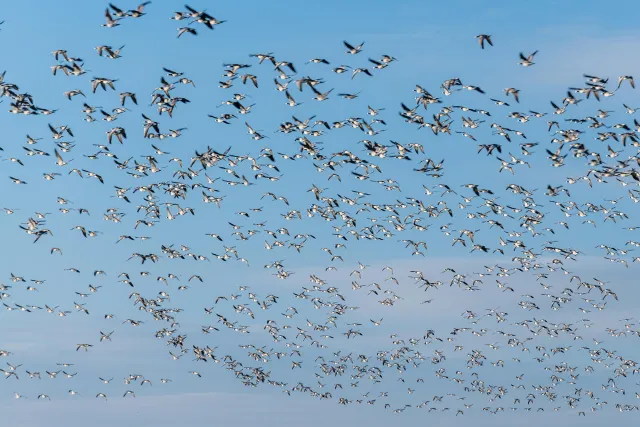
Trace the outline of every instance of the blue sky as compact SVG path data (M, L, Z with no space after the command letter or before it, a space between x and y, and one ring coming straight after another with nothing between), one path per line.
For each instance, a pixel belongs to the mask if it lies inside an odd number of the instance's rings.
M259 418L265 426L364 423L372 426L423 421L424 411L413 409L398 415L377 406L339 405L266 387L247 389L224 368L171 359L164 341L152 337L162 325L133 305L131 291L152 299L162 290L170 294L170 306L183 308L177 319L194 344L219 346L216 354L248 359L238 344L251 342L276 347L262 330L266 318L288 323L280 313L293 304L302 312L289 323L298 326L326 321L326 312L292 298L314 273L341 289L352 309L342 321L363 323L364 336L353 341L336 336L330 351L365 352L395 348L388 336L419 337L432 328L445 337L453 327L470 326L459 314L467 310L502 309L511 316L503 330L522 332L512 324L532 316L517 305L523 294L533 294L542 308L538 318L576 324L583 341L562 340L576 349L597 339L628 359L637 357L632 337L608 337L605 327L624 328L620 320L637 314L633 251L628 254L629 268L606 261L598 243L626 249L625 242L639 238L621 227L638 225L627 189L612 181L606 185L567 184L565 179L586 174L585 160L568 157L563 168L553 168L542 151L554 148L544 122L558 118L550 114L522 125L505 116L512 111L551 111L549 100L560 103L568 87L584 86L583 73L606 77L633 74L640 64L633 54L640 45L640 37L631 13L617 13L615 19L603 19L599 2L582 2L579 8L561 1L527 3L478 1L454 8L443 2L328 2L312 6L294 2L188 3L226 22L212 31L198 27L199 35L176 38L178 23L169 19L183 4L155 0L141 19L126 19L117 29L102 28L105 3L75 1L10 3L3 6L1 35L6 81L33 95L37 105L59 110L53 115L33 117L8 114L9 99L4 98L0 115L2 158L23 158L26 167L3 161L0 181L1 207L17 209L11 216L0 212L0 224L6 244L0 247L0 283L13 286L5 303L60 306L69 316L1 310L0 349L14 353L0 360L42 372L57 369L56 363L72 363L76 378L30 380L26 374L0 381L0 405L4 420L21 425L40 425L45 416L54 426L68 421L70 412L95 425L133 425L134 419L162 425L178 422L233 422L246 426ZM486 278L482 292L469 293L448 285L452 274L441 273L446 266L470 275L496 263L509 266L515 251L505 246L506 256L479 254L454 245L437 228L450 221L453 229L480 229L476 239L492 248L498 247L498 232L465 217L455 196L444 198L456 217L435 219L427 232L409 230L383 242L349 239L337 272L325 271L330 258L319 249L335 245L332 225L317 218L286 221L280 215L290 209L306 210L315 200L307 191L313 183L329 194L353 197L352 189L371 193L371 203L392 203L410 196L437 204L436 184L445 183L467 197L473 194L459 186L472 182L493 189L502 205L521 203L519 197L503 190L511 182L537 191L535 199L554 233L531 240L538 249L546 239L584 252L577 262L564 265L573 274L607 280L621 298L601 310L581 314L578 300L554 312L532 273L502 279L517 290L507 295L495 286L495 277ZM385 170L381 177L400 181L403 192L386 192L373 183L353 180L346 165L339 170L343 182L327 181L328 172L318 173L309 159L295 162L276 158L282 177L277 183L230 187L219 182L214 185L225 197L221 208L204 203L197 188L181 205L195 208L197 213L170 221L163 219L153 228L133 230L141 197L136 193L130 206L115 197L114 186L133 187L150 183L155 177L137 181L115 169L108 158L92 161L83 156L99 151L91 144L105 144L109 122L83 122L82 97L66 100L63 92L82 88L88 103L109 110L117 106L120 91L136 92L139 102L112 125L127 128L127 143L110 146L121 160L153 153L150 143L171 154L160 158L162 168L172 156L187 160L210 146L220 151L232 146L232 154L256 156L262 146L291 155L298 151L294 136L274 133L281 121L313 116L329 121L366 116L367 105L381 109L385 132L369 138L356 129L332 130L317 138L327 152L349 149L366 158L360 139L423 143L427 154L409 161L370 159ZM539 142L529 168L517 165L515 175L500 173L497 159L477 153L477 143L459 135L434 137L428 129L417 130L396 115L401 102L413 106L416 83L443 99L443 104L488 109L493 115L474 134L480 143L503 143L502 158L521 157L517 138L510 144L491 134L488 124L495 122L525 132L528 142ZM242 284L263 298L271 293L282 297L276 306L252 319L234 312L231 300L219 312L252 328L251 338L224 330L203 336L199 327L220 324L203 312L218 296L234 295ZM260 65L248 54L268 52L297 66L298 76L325 77L322 89L336 88L327 102L313 102L309 91L289 90L301 106L291 109L273 85L272 65ZM615 224L593 214L596 228L577 217L564 218L543 191L549 183L569 187L572 200L606 205L626 212L632 219ZM292 249L264 250L265 232L246 242L234 241L228 221L253 229L256 221L267 221L267 229L315 234L299 254ZM149 107L150 93L158 86L164 67L184 72L197 86L179 85L172 93L192 101L177 107L172 120ZM490 416L479 409L496 404L470 397L478 425L536 425L543 421L575 422L577 410L540 414L516 412ZM50 157L24 156L25 134L44 138L34 148L53 152L48 124L71 126L77 148L62 157L74 161L60 169ZM612 111L608 124L633 122L621 104L638 107L636 93L627 86L602 102L585 101L558 119L587 117L600 108ZM422 350L427 359L418 371L405 374L406 379L425 378L411 404L460 389L437 381L429 361L437 344ZM161 245L188 245L192 252L208 255L212 263L164 259L156 265L125 260L134 252L159 254ZM627 378L627 396L602 392L610 407L579 420L587 427L611 419L625 423L631 415L613 412L617 401L633 404L636 378ZM324 352L305 347L303 369L291 372L289 361L273 363L272 371L285 381L315 384L314 358ZM232 110L218 105L236 92L247 93L254 110L227 127L206 117ZM379 282L402 298L392 307L381 306L380 297L351 289L358 261L368 265L361 282ZM507 384L521 372L529 379L550 375L529 359L523 364L480 369L485 376ZM83 59L87 74L81 77L51 76L52 52L58 48ZM252 63L247 72L258 75L260 89L236 81L232 90L218 88L224 63ZM344 63L356 68L386 53L399 60L370 77L332 74L330 68ZM17 227L35 212L52 212L46 224L54 233L36 244ZM182 137L163 141L142 139L142 112L159 121L163 131L186 127ZM392 371L383 383L360 391L390 391L392 408L403 406L407 388ZM443 179L428 179L411 170L424 158L446 159ZM482 88L488 96L462 91L445 98L439 88L444 80L455 77ZM492 359L518 357L496 334L496 338L459 337L466 349L500 341L503 348ZM422 270L428 278L446 282L439 290L422 291L409 277L411 270ZM211 252L224 253L224 245L235 246L249 264L217 261ZM95 76L117 79L116 90L91 92L89 80ZM124 46L120 60L100 58L94 50L97 45ZM412 256L400 239L426 240L426 258ZM264 265L280 259L295 275L280 281ZM67 175L69 168L84 168L103 175L106 184ZM10 279L10 274L47 281L32 293ZM439 426L459 422L454 411L429 413L429 420ZM70 207L89 209L91 216L59 213L58 196L71 200ZM191 288L180 292L175 281L167 289L154 278L176 273ZM448 353L447 371L465 370L466 353ZM585 388L598 389L611 373L600 371L582 380ZM103 220L103 211L116 206L126 215L121 225ZM153 381L153 386L125 385L121 379L136 372ZM556 271L549 279L555 295L568 285L568 276ZM530 53L539 49L534 67L518 67L518 52ZM582 367L591 362L585 352L572 351L565 362ZM361 55L346 55L341 41L365 42ZM253 142L243 124L245 120L270 138ZM287 196L291 207L259 197L266 191ZM121 234L151 236L150 241L114 243ZM480 50L474 35L491 34L495 46ZM392 265L401 284L391 289L383 266ZM592 129L584 142L604 155L608 143L594 142ZM72 226L102 231L96 238L84 239ZM521 104L503 94L507 87L520 88ZM120 272L130 273L135 289L117 281ZM536 337L538 345L556 347L559 339ZM113 331L113 342L99 343L99 331ZM246 219L235 213L260 207L265 210ZM326 57L332 65L303 64L314 57ZM64 175L50 182L42 179L43 172L60 172ZM381 213L358 213L362 226ZM146 322L137 328L121 324L128 317ZM80 297L91 285L103 287L88 299ZM87 303L89 316L74 310L74 302ZM93 343L90 352L76 352L76 343ZM512 107L496 107L488 98L507 100ZM494 320L485 319L475 327L498 328ZM355 101L338 98L341 93L361 93ZM120 398L129 387L136 391L136 399ZM7 176L23 178L29 185L17 186ZM453 129L461 130L460 112L455 112ZM36 401L39 393L51 394L52 402ZM171 164L157 180L171 180ZM203 234L223 234L225 245ZM108 403L93 398L99 391L109 395ZM202 275L204 283L186 281L193 274ZM369 319L386 319L379 328L372 327ZM229 178L216 167L209 175ZM563 383L558 395L574 392ZM635 154L634 147L627 147L622 158ZM52 247L62 248L63 255L49 254ZM594 327L586 328L579 322L586 317ZM97 377L116 379L104 386ZM138 3L116 3L126 10ZM423 184L436 192L426 197ZM615 206L607 200L625 197ZM198 369L202 379L187 374ZM438 111L430 106L425 119ZM14 391L28 397L16 401ZM519 223L504 219L514 230ZM100 268L107 276L92 276ZM255 173L243 165L248 178ZM79 275L64 270L78 267ZM566 230L557 221L569 222Z

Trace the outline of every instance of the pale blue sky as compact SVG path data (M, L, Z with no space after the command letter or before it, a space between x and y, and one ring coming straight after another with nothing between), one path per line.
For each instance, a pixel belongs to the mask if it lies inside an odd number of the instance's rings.
M321 323L325 314L292 298L314 273L343 290L348 304L361 307L345 316L345 321L363 323L364 337L352 341L336 336L330 350L359 353L393 348L389 334L420 338L430 328L445 337L453 327L470 326L460 315L465 310L501 309L513 316L503 330L522 332L511 323L534 316L517 306L522 294L534 294L543 309L535 316L553 322L575 323L587 316L595 326L578 330L584 342L537 337L538 345L591 345L594 337L630 360L638 357L636 338L608 338L605 327L625 328L619 320L637 314L636 267L608 263L597 243L623 248L629 239L640 240L620 227L634 225L636 208L621 185L568 185L564 179L586 173L585 161L568 157L564 168L552 168L542 151L553 148L545 121L592 116L597 108L614 111L606 123L633 122L621 105L640 106L636 93L627 86L599 104L588 100L560 118L550 115L523 125L505 116L512 111L551 111L549 100L560 103L568 88L584 86L583 73L616 79L639 70L640 35L628 1L603 16L602 3L475 1L457 5L428 1L327 1L320 4L293 2L189 2L226 22L212 31L198 27L199 35L176 38L178 23L169 19L182 3L154 0L141 19L127 19L116 29L100 28L106 3L79 1L24 1L5 4L0 16L5 80L33 95L37 105L60 110L52 116L31 117L8 114L9 99L0 104L1 156L26 158L25 167L3 161L0 181L1 207L17 209L13 215L0 214L4 245L0 246L0 283L13 286L6 304L56 305L73 312L67 317L0 309L0 349L15 353L1 360L43 373L43 380L0 378L0 409L8 425L39 426L46 419L52 425L138 425L215 422L272 426L412 423L425 421L425 410L412 409L397 415L381 406L343 405L293 394L290 398L274 387L245 388L226 369L190 362L190 353L176 363L168 355L164 340L153 339L154 331L164 326L136 308L128 297L134 290L151 299L164 289L171 294L171 307L182 307L178 322L195 344L218 346L217 355L246 356L236 345L251 342L274 346L262 329L266 318L288 323L280 314L292 303L304 308L292 323L305 328L305 318ZM375 141L421 142L432 160L446 159L443 180L425 179L411 170L418 162L380 161L385 177L400 181L403 192L382 192L378 186L353 180L346 166L339 171L344 182L327 181L305 162L276 159L283 176L278 183L245 188L214 184L226 196L221 209L204 204L197 188L182 205L196 208L196 216L161 222L156 227L133 230L139 196L129 207L114 197L113 185L132 187L142 184L115 170L109 158L92 161L82 156L99 151L91 144L105 144L109 122L84 123L81 98L65 99L62 92L82 88L91 106L118 107L118 92L136 92L139 104L113 124L128 129L127 143L111 147L120 159L152 153L149 140L142 139L142 112L159 120L163 130L186 127L182 138L150 141L171 156L188 159L209 145L221 151L232 145L233 154L256 154L261 146L292 155L298 148L293 136L273 133L281 121L314 116L330 122L354 116L366 118L367 105L385 109L380 115L388 124ZM539 191L535 197L555 234L535 239L537 249L548 239L586 253L580 262L565 267L574 274L608 280L622 299L605 310L580 313L578 301L557 312L551 310L532 274L503 279L517 291L507 296L489 278L482 292L468 293L447 285L452 276L440 273L446 266L470 274L492 264L511 265L512 247L505 247L506 256L470 253L437 230L449 219L438 218L426 234L411 230L381 243L350 239L338 272L324 272L330 258L319 249L335 244L330 222L282 220L283 204L259 199L265 190L288 196L292 208L305 209L315 200L307 191L312 184L349 197L351 188L372 193L378 204L414 196L435 205L438 196L425 197L422 183L433 189L439 181L468 196L459 186L471 182L493 189L503 205L519 203L519 197L503 191L510 182ZM434 137L430 131L406 124L397 114L401 102L413 106L416 83L443 99L444 105L463 105L492 111L483 127L473 132L480 143L503 143L503 158L521 157L517 138L510 144L490 134L489 122L525 131L528 142L539 141L529 167L516 166L516 174L498 173L499 164L493 157L477 154L476 143L459 135ZM491 416L479 409L497 404L468 398L476 406L463 417L432 411L426 419L438 427L472 420L480 426L533 426L543 422L580 423L586 427L609 421L631 424L633 415L614 412L615 402L634 403L635 378L627 379L627 397L601 392L610 407L577 420L577 410L589 411L589 402L570 412L558 398L561 413L507 413ZM241 284L260 295L282 295L278 304L253 320L233 312L231 300L222 312L253 329L249 338L225 330L203 336L199 326L216 324L216 317L203 314L217 296L234 294ZM71 126L77 148L62 157L75 160L70 165L103 174L106 184L64 176L52 181L42 180L42 172L60 172L50 157L24 156L25 134L44 138L35 148L54 151L47 124ZM329 102L314 102L309 92L290 91L302 105L291 110L280 92L274 91L272 67L249 58L249 53L274 52L278 59L294 62L300 75L326 79L323 89L336 88ZM564 219L542 190L550 183L567 185L574 200L612 206L604 200L626 197L615 206L632 217L625 225L599 221L596 228L575 217ZM393 391L392 409L404 405L407 386L419 389L411 404L461 388L441 384L429 362L436 345L421 349L427 359L418 371L406 374L414 383L402 385L391 371L383 383L360 392ZM318 236L299 254L291 249L266 252L261 234L247 242L235 242L226 221L247 225L261 220L274 230L282 226ZM197 86L178 86L173 94L191 99L191 104L177 106L173 119L157 115L149 103L151 91L158 86L163 66L184 72ZM393 307L380 306L378 297L351 290L351 273L359 261L372 266L363 273L364 281L384 282L383 266L393 265L401 285L393 290L404 298ZM186 244L194 252L210 256L212 264L164 259L154 266L126 260L132 252L160 253L159 245ZM520 372L534 385L551 375L522 355L524 364L480 369L486 377L508 385ZM206 118L230 110L216 107L235 92L247 93L255 109L229 127ZM250 73L258 75L260 89L236 83L231 91L218 88L224 63L251 63ZM63 49L83 59L87 74L81 77L51 76L52 50ZM358 141L366 137L357 129L332 130L319 138L327 152L362 149ZM357 67L386 53L399 60L370 77L332 74L330 68L344 63ZM321 353L307 348L303 370L291 372L288 360L270 368L293 386L298 380L315 385L314 358ZM46 224L54 233L36 244L17 227L36 211L53 213ZM445 99L438 87L452 76L482 88L488 96L463 91ZM203 233L219 233L251 263L219 262L210 253L224 253L223 245ZM201 274L206 283L190 282L188 291L164 288L154 277L177 273L183 285L191 274ZM425 294L408 278L411 269L446 284ZM280 281L261 266L280 258L296 275ZM115 78L117 91L91 93L89 80L95 76ZM74 363L75 378L46 379L45 370L57 370L56 363ZM427 258L414 257L399 239L427 240ZM56 197L71 199L73 208L88 208L92 215L59 214ZM30 279L46 279L36 293L10 282L10 273ZM125 46L118 61L99 57L94 49L97 45ZM480 228L465 219L456 198L446 200L456 212L452 228ZM580 374L583 387L598 390L609 374ZM128 214L120 225L102 220L102 211L113 206ZM447 371L465 370L466 353L448 353ZM476 239L492 248L497 247L497 230L483 226ZM153 387L122 384L124 376L139 373L153 381ZM518 53L538 51L535 66L518 67ZM245 120L271 138L258 142L251 140L243 124ZM120 234L152 236L147 242L113 244ZM582 367L590 363L587 354L573 351L565 362ZM365 44L362 54L345 55L342 40ZM79 224L104 233L87 240L71 227ZM548 280L558 294L569 280L558 272ZM496 335L505 348L490 356L507 360L519 356ZM491 34L495 46L480 50L474 35ZM469 348L493 342L491 338L459 337ZM234 213L262 206L265 211L246 220ZM104 286L94 295L84 300L73 292L88 292L88 284ZM503 94L506 87L520 88L521 104ZM129 272L136 289L117 282L119 272ZM584 139L591 148L605 154L607 143ZM98 343L99 331L114 331L113 342ZM303 65L313 57L326 57L332 65ZM91 315L75 312L72 302L86 302ZM138 329L120 323L128 318L146 321ZM75 352L76 343L94 343L90 352ZM341 100L336 94L362 92L357 100ZM506 99L512 107L497 107L488 98ZM22 178L29 185L16 187L6 176ZM137 399L121 399L126 389L136 390ZM573 393L573 386L562 384L558 396ZM386 323L375 329L368 320L383 317ZM51 394L52 402L36 401L39 393ZM109 394L109 402L93 399L97 392ZM486 320L476 327L498 328L494 321ZM553 222L565 220L572 224L568 231ZM62 248L63 256L48 254L53 246ZM110 385L100 384L99 377L115 378ZM96 268L108 272L106 277L91 275ZM202 373L201 380L187 374L194 369ZM82 270L78 275L63 270L71 266ZM361 213L363 227L367 218L381 214ZM115 313L117 320L104 320L104 313ZM138 3L115 3L127 10ZM140 277L139 271L151 271L150 278ZM426 384L415 385L416 377L424 377ZM454 129L462 129L457 112ZM622 158L636 153L629 146ZM14 391L28 397L16 401ZM219 169L210 174L227 178ZM360 393L344 390L353 399ZM418 303L434 297L432 305Z

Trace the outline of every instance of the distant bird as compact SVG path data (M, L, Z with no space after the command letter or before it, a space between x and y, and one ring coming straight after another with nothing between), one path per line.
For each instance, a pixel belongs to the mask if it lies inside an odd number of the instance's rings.
M343 41L344 46L348 49L345 53L351 54L353 55L361 52L364 44L364 42L363 42L356 46L355 47L345 41Z
M105 11L105 15L106 23L101 25L102 26L108 28L112 28L120 25L119 20L123 18L119 17L115 18L117 19L113 19L110 12L108 8Z
M482 49L484 49L485 45L485 42L489 44L491 46L493 46L492 40L490 35L482 34L478 35L476 37Z
M519 90L514 88L505 88L504 91L506 96L512 95L518 104L519 102Z
M133 10L128 10L127 15L134 18L138 18L146 14L142 11L144 11L145 6L146 6L152 2L150 1L146 1L137 6L137 8Z
M618 84L617 89L620 89L621 86L624 81L628 81L630 85L634 90L635 88L635 83L633 77L634 76L620 76L618 79Z
M525 57L523 53L519 54L521 60L519 64L525 67L527 67L535 64L533 61L534 56L539 52L536 50L531 54L526 57Z
M198 34L196 29L195 29L191 27L182 27L178 29L178 33L177 38L180 38L183 34L188 33L194 35L194 36Z

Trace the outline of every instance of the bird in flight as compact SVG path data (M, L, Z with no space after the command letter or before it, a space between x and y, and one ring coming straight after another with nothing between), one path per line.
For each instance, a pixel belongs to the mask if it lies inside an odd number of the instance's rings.
M491 35L481 34L479 35L477 35L476 38L477 39L479 43L481 48L484 49L485 47L485 41L488 45L493 46L493 43L491 39Z

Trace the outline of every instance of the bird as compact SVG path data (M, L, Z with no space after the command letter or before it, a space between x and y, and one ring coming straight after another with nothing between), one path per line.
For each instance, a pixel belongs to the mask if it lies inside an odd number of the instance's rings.
M521 61L518 63L524 67L528 67L535 64L533 61L534 56L539 52L536 50L531 54L525 57L522 52L519 54Z
M512 95L518 104L519 102L519 90L514 88L505 88L504 91L506 96Z
M113 28L120 25L119 21L123 18L121 17L113 18L108 8L105 11L105 20L106 20L105 24L101 24L101 26L108 28Z
M133 10L129 10L126 15L134 18L138 18L146 14L144 12L145 6L146 6L152 2L150 1L144 1L144 2L137 6L137 8Z
M186 33L191 34L195 36L198 34L196 29L195 29L191 27L182 27L178 29L178 33L177 38L179 38L184 34Z
M359 45L353 46L347 42L343 41L344 46L348 49L346 53L354 55L361 52L364 44L364 42L360 43Z
M628 76L620 76L618 79L618 84L617 89L620 89L621 86L624 81L628 81L630 86L634 89L635 89L635 83L633 77L634 76L630 76L626 75Z
M489 44L490 46L494 46L493 45L490 35L482 34L478 35L477 34L476 38L478 41L482 50L485 46L485 42Z

